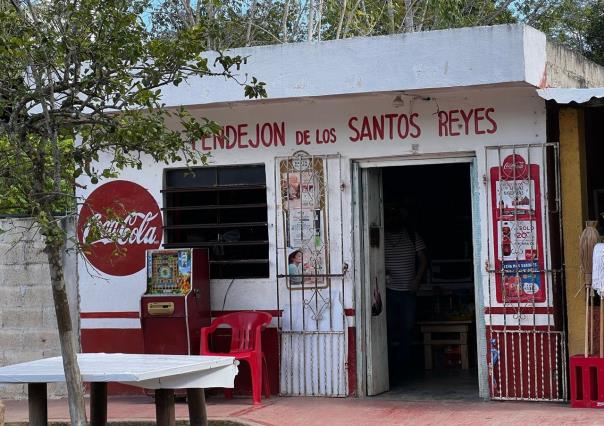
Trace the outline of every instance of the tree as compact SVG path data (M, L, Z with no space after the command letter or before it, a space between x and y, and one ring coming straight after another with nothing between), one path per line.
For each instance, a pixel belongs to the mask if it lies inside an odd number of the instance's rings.
M193 24L201 24L207 33L207 48L228 48L252 45L336 39L357 36L368 36L478 25L489 25L514 21L510 0L489 0L485 1L467 0L211 0L158 0L151 12L153 25L158 31L167 32Z
M604 65L604 21L602 17L604 13L604 0L553 0L549 1L539 0L528 0L520 3L517 10L518 18L522 21L544 32L553 40L581 54L598 63Z
M587 57L604 66L604 0L599 0L589 9L588 22L585 33L585 42L586 46L585 53Z
M93 184L104 178L114 177L125 167L141 168L141 155L148 155L158 162L185 161L189 164L204 163L205 158L192 149L190 142L219 130L219 126L211 121L194 119L183 109L169 111L161 103L161 88L179 83L192 76L224 76L243 86L248 97L266 96L264 84L253 79L248 84L238 81L235 73L245 58L219 54L213 65L201 55L204 33L199 25L193 24L173 31L169 37L155 37L147 28L141 16L149 7L147 0L23 0L0 0L0 181L6 212L27 212L35 221L45 241L45 251L50 265L52 289L68 390L70 416L74 425L86 425L82 385L76 358L76 346L71 325L61 256L68 239L63 225L67 216L75 214L74 186L78 177L87 175ZM111 159L106 169L97 170L94 165L101 153ZM179 130L167 127L167 119L179 122ZM66 212L57 217L57 210Z

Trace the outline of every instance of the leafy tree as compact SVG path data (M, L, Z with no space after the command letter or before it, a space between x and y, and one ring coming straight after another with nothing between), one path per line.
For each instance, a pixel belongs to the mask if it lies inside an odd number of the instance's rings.
M40 1L0 0L0 188L5 199L2 207L5 213L26 212L34 219L45 241L45 251L50 265L52 289L68 390L70 413L73 425L86 425L81 379L75 356L76 346L71 324L61 256L68 238L64 229L64 220L75 212L74 186L78 177L87 176L93 184L104 178L114 177L125 167L142 168L141 155L148 155L158 162L185 161L189 164L204 163L205 158L193 150L189 142L218 131L219 126L214 122L193 119L184 109L168 110L161 103L162 88L180 83L191 76L224 76L237 83L235 72L245 58L219 55L214 65L202 56L204 31L196 24L176 29L167 37L154 37L140 16L151 6L146 0L68 0ZM250 84L240 83L249 97L266 96L264 84L252 79ZM99 170L94 165L101 155L110 160L106 168ZM177 121L179 130L167 126L167 120Z
M518 4L517 14L520 20L542 31L555 41L583 55L600 64L604 65L604 0L552 0L548 1L538 0L526 0Z
M167 32L194 24L201 24L204 28L208 48L226 48L288 42L337 39L355 36L367 36L477 25L486 25L511 22L515 20L511 11L511 0L489 0L485 1L467 0L159 0L151 12L152 22L156 31Z
M604 0L599 0L590 7L588 18L588 23L585 30L584 37L586 47L584 51L585 55L594 61L604 66Z

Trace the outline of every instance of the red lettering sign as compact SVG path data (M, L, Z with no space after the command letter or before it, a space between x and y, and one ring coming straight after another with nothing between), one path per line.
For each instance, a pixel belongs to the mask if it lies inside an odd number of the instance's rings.
M447 111L441 110L437 112L439 137L444 137L466 135L474 134L478 135L487 134L495 134L498 128L497 123L491 114L494 114L495 108L474 108L469 110L455 109Z
M156 201L145 188L133 182L119 180L107 183L97 188L89 195L81 209L77 229L79 242L85 246L84 253L88 261L97 269L109 275L118 276L132 275L145 267L145 250L159 248L162 237L162 215Z

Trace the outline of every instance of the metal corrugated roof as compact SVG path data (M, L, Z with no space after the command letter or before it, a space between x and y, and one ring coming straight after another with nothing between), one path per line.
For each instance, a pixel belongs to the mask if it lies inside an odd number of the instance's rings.
M573 103L580 104L586 104L590 103L601 104L604 102L604 87L598 88L589 88L581 89L569 88L571 89L563 88L550 88L537 90L538 95L544 99L548 100L552 100L559 104L569 104Z

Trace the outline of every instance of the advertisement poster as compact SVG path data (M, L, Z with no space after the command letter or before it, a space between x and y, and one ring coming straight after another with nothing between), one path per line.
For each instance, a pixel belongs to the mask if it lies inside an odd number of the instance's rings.
M325 226L325 183L323 165L323 159L310 156L303 152L299 152L289 159L285 159L280 162L280 173L286 256L285 254L288 287L292 288L315 287L326 287L325 276L328 272L326 267L327 263L327 230Z
M543 303L546 297L544 273L543 244L543 223L541 209L541 201L539 164L527 164L522 155L512 154L505 157L501 165L490 169L493 218L493 228L496 280L496 297L498 303Z

